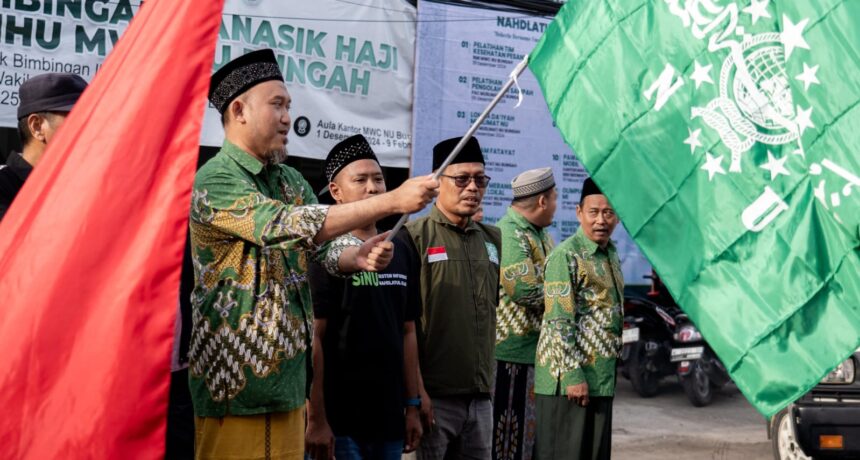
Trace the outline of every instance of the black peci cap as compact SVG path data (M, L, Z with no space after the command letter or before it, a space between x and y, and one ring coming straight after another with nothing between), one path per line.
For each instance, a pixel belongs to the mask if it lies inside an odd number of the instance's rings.
M593 180L589 176L583 183L581 192L580 203L583 201L586 196L592 195L603 194L601 190L597 186Z
M328 182L332 182L339 172L351 163L359 160L368 159L375 161L379 164L378 159L366 138L360 134L356 134L345 139L334 146L330 151L325 161L324 171L325 177ZM329 191L328 183L318 195L323 195Z
M451 164L466 163L485 163L481 148L479 142L475 137L471 137ZM462 138L457 137L442 141L434 146L433 153L433 171L437 170L444 162Z
M273 80L279 80L283 82L284 78L274 53L271 49L264 49L245 54L227 63L211 76L208 99L222 115L231 101L257 84Z

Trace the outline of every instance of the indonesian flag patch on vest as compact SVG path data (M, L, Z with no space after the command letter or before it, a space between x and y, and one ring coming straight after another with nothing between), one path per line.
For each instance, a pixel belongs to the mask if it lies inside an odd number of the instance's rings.
M429 247L427 250L427 255L428 263L431 263L448 260L448 256L446 250L444 246L438 247Z

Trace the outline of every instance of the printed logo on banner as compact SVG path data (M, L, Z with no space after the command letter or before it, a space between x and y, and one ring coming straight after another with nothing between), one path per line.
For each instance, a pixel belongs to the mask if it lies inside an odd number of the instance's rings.
M428 263L433 263L448 260L448 257L445 246L441 246L439 247L429 247L427 250L427 257Z
M311 130L311 124L308 118L304 116L299 116L296 120L294 124L294 132L300 137L305 137Z

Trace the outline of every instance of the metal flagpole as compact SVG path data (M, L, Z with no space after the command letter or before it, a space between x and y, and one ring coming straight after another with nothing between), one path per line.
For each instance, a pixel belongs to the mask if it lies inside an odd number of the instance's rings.
M508 80L481 114L470 127L466 133L457 144L442 164L433 175L433 180L439 180L442 173L451 163L461 151L465 145L478 129L492 111L515 83L520 74L524 71L528 64L529 55L526 55L523 59L511 73ZM408 219L409 214L403 214L402 216L386 239L386 241L390 241L399 231Z

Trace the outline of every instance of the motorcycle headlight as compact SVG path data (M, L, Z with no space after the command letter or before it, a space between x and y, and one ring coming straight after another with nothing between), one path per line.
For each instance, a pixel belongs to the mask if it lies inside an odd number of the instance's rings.
M694 342L701 341L702 337L700 333L695 326L688 324L681 327L678 332L674 333L674 339L679 342Z
M853 359L849 358L837 366L837 367L821 380L821 383L826 384L850 384L854 382L855 376L855 367Z

